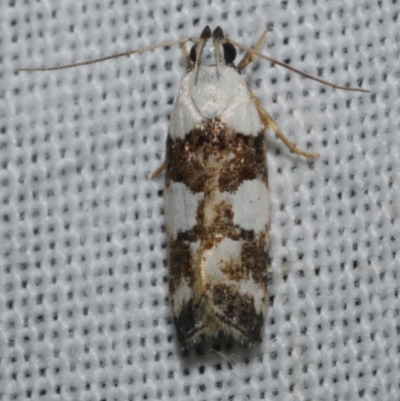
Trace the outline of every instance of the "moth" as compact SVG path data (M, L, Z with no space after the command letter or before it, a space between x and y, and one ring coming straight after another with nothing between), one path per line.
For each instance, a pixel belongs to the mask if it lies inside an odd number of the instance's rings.
M203 338L221 333L247 345L260 341L268 300L267 282L270 216L265 131L271 128L292 152L313 159L319 155L300 150L288 140L254 94L247 86L241 74L245 67L257 58L261 58L334 88L363 92L368 90L338 86L304 73L258 52L266 36L265 31L254 47L250 48L225 37L221 28L217 27L213 32L206 25L199 38L183 38L89 61L56 67L34 68L21 68L16 71L46 71L76 67L177 44L182 46L187 73L181 83L178 96L170 119L166 144L166 156L164 164L152 175L153 179L165 169L165 219L168 249L170 304L178 339L183 347L191 347ZM246 52L243 59L235 66L236 46ZM195 43L189 52L185 45L188 41Z

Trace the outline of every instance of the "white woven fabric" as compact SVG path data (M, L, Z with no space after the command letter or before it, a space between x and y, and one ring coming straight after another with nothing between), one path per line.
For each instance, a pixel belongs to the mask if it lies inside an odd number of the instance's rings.
M400 264L399 259L400 237L400 126L400 1L341 1L325 0L180 2L176 1L9 0L0 3L1 48L0 155L0 400L326 400L400 400ZM245 77L248 83L291 140L304 150L321 152L313 163L290 153L274 135L269 134L269 169L272 211L270 305L261 345L247 349L219 339L184 354L179 349L168 305L168 277L163 208L163 176L152 182L148 176L162 163L168 118L184 71L179 46L87 66L55 72L13 73L15 67L51 66L95 58L183 36L198 36L205 25L222 27L227 36L251 46L266 27L270 29L263 52L304 71L339 84L369 88L372 94L333 90L260 60L248 67Z

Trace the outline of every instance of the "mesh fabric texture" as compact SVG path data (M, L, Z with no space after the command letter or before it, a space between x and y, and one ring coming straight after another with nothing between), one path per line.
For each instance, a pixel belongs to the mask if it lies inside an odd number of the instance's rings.
M193 2L121 1L8 1L0 4L1 47L0 172L0 400L354 400L400 400L400 304L399 297L400 193L399 188L400 38L398 1L224 1ZM270 298L262 344L247 348L218 338L188 352L179 350L168 304L168 276L163 208L164 177L151 181L148 176L162 163L169 115L184 73L179 46L63 71L13 74L14 67L53 66L100 57L183 36L198 36L207 23L213 28L220 25L228 37L252 46L265 28L270 29L262 52L330 82L371 89L370 94L334 90L260 60L246 68L245 79L285 133L300 148L321 153L314 162L291 154L280 141L268 132L268 154L271 197Z

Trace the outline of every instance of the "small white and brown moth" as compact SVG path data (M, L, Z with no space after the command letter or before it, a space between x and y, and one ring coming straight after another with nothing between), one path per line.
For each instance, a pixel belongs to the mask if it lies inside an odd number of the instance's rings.
M249 89L240 73L256 57L262 58L334 88L364 92L369 91L338 86L303 73L257 52L265 37L266 31L252 49L224 37L222 29L218 27L212 32L207 25L199 38L180 39L90 61L57 67L43 68L24 68L16 71L53 70L75 67L177 44L181 44L188 73L182 80L176 102L169 122L165 163L154 173L153 178L166 169L165 211L168 251L170 303L179 341L185 347L192 346L204 336L214 336L221 332L245 344L261 341L261 333L268 302L267 281L270 216L265 131L271 128L292 152L314 159L318 154L304 152L293 145L281 132L274 121ZM236 68L234 63L237 46L247 52ZM188 40L195 43L189 54L184 45Z

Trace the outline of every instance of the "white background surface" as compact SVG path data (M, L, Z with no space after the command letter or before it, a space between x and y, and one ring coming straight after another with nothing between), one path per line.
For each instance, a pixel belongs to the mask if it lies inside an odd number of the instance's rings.
M400 3L396 1L211 1L205 2L10 0L0 4L1 47L0 154L0 400L400 400L400 311L399 290L400 200L399 185ZM263 52L303 70L339 84L370 88L371 94L337 91L260 61L247 69L246 80L291 140L301 148L320 152L321 157L313 163L291 154L270 132L268 141L272 214L270 305L261 345L249 349L219 340L184 354L179 349L168 305L168 277L163 209L163 177L151 182L147 177L162 163L168 119L184 71L179 46L66 71L13 74L13 68L25 66L51 66L103 56L182 36L198 36L205 25L221 26L227 35L251 46L266 26L270 29Z

